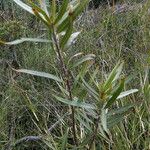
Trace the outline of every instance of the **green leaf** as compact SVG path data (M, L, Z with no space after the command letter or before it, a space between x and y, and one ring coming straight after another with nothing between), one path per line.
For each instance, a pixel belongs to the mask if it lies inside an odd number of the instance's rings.
M47 16L46 18L42 16L44 15L41 15L41 14L38 10L33 8L33 11L36 17L40 19L48 28L50 28L51 22L49 18L48 19L47 21Z
M40 8L40 7L35 4L30 0L28 0L30 4L32 7L33 10L34 8L37 12L38 10L38 12L42 18L50 23L51 23L50 19L46 12Z
M107 114L105 109L102 109L101 112L101 123L104 130L104 131L108 133L109 132L107 126Z
M109 76L103 87L104 92L105 91L110 87L111 87L112 83L119 78L119 76L121 73L123 67L123 63L121 63L119 62L112 71Z
M68 47L75 43L76 38L77 38L80 33L81 32L76 32L72 34L71 34L70 38L68 40L67 45L66 43L67 47Z
M58 26L62 26L61 25L65 20L67 20L67 19L69 16L69 11L71 10L68 9L61 18L57 24ZM72 8L70 9L74 10L75 10L75 9L78 5L79 1L78 3L78 0L73 0L75 1L71 1L69 5L68 3L69 7L71 5Z
M48 43L52 41L44 39L34 38L20 38L22 39L18 39L10 42L0 41L1 44L11 45L15 45L25 42L44 42Z
M86 129L82 129L85 130L87 129L91 131L93 130L92 127L92 123L94 126L93 118L94 116L94 119L97 119L97 115L94 111L93 109L86 109L85 111L80 109L75 110L77 111L77 113L76 117L79 121L81 125L81 129L83 125ZM94 114L90 114L93 113L94 112Z
M55 25L59 20L60 22L60 20L63 16L65 13L66 12L69 1L70 0L63 0L63 2L61 6L60 10L55 21Z
M56 81L61 82L63 81L59 78L51 74L43 72L36 71L24 69L17 69L19 70L14 70L21 73L23 73L30 74L36 76L43 77L55 80Z
M34 13L31 7L27 5L20 0L12 0L22 8L30 13L34 15Z
M52 0L51 5L51 17L53 21L53 23L54 23L56 16L56 0Z
M72 33L73 29L73 24L71 16L70 15L68 27L65 34L61 40L60 45L62 49L64 48L70 37Z
M71 4L70 7L70 9L65 13L57 24L57 33L62 33L60 32L66 31L67 27L68 28L70 21L70 16L72 19L72 23L74 21L73 14L74 10L77 8L78 4L78 3L74 5Z
M68 26L69 22L69 17L67 17L57 28L57 33L60 33L66 30Z
M75 62L74 65L70 68L75 68L76 67L87 61L92 60L96 57L95 56L94 54L89 54L85 56L84 56Z
M44 10L47 15L48 17L49 15L47 8L46 1L44 0L39 0L40 5L42 10Z
M90 0L83 0L82 3L77 1L74 2L70 5L71 9L72 10L68 10L62 17L58 23L58 28L57 32L59 33L63 31L65 31L68 26L69 22L69 16L71 15L73 20L72 20L73 22L76 18L82 11L85 7L85 6L88 2Z
M116 89L112 95L112 96L108 101L105 107L106 108L110 107L115 101L120 94L124 87L125 79L121 79L119 87Z
M78 53L74 54L76 55L71 56L69 60L68 61L68 65L69 63L69 62L73 60L75 58L82 55L84 53L80 52Z
M88 109L95 109L94 105L85 103L86 102L81 102L78 100L73 100L73 101L62 98L55 95L53 96L59 101L65 104L69 105L83 108Z
M119 99L120 99L124 97L134 93L139 91L137 90L139 89L133 89L120 93L120 95L116 98Z

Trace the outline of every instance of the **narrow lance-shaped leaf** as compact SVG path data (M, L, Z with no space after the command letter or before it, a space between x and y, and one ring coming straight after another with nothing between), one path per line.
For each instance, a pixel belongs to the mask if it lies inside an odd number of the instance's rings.
M12 0L22 8L30 13L34 15L34 13L31 7L27 5L20 0Z
M51 9L51 17L53 21L53 23L54 23L56 16L56 0L52 0Z
M69 105L83 108L88 109L95 109L95 108L92 104L88 104L84 102L82 102L75 100L71 101L57 96L55 95L53 96L59 101L65 104Z
M120 61L115 67L111 73L110 74L108 78L103 87L104 92L105 91L111 86L113 81L117 79L117 76L119 79L119 76L122 70L123 64L122 62L120 65Z
M115 101L120 94L124 87L125 79L121 79L119 87L116 89L112 96L108 101L105 107L106 108L110 107Z
M47 20L44 18L43 19L43 15L42 17L40 13L37 9L33 8L33 11L36 17L40 19L47 27L50 27L51 23L51 22Z
M93 61L89 63L86 63L82 64L81 68L78 74L75 79L74 84L75 87L78 83L79 85L78 81L83 78L84 78L84 77L88 71L91 66L92 68ZM70 67L71 69L71 64Z
M111 139L108 139L108 136L102 127L101 123L100 125L99 123L99 130L102 137L108 141ZM107 124L108 124L108 123L107 122Z
M78 3L75 5L71 5L73 4L68 5L70 6L70 10L69 8L68 10L63 16L57 24L57 33L62 33L60 32L66 31L67 27L68 29L68 25L70 22L70 12L72 15L72 21L74 21L73 15L74 11L78 5Z
M62 18L65 13L66 12L69 1L70 0L63 0L63 2L61 6L60 10L55 21L55 24Z
M119 99L129 95L134 93L139 91L137 90L139 89L133 89L120 93L120 95L116 98Z
M69 61L68 59L68 65L70 62L71 61L75 58L82 55L84 53L80 52L70 57Z
M101 112L101 123L104 130L104 131L108 133L107 122L107 114L105 109L102 109Z
M30 0L28 0L31 6L33 7L31 8L37 10L40 15L42 18L50 23L51 23L51 21L49 17L46 12L34 3Z
M70 68L75 68L76 67L87 61L92 60L96 57L95 56L94 54L89 54L85 56L84 56L75 62L74 65Z
M119 67L117 69L116 74L113 80L114 81L118 79L121 73L123 68L124 62L123 62L121 63L120 63Z
M72 33L73 29L73 25L72 16L70 16L69 19L68 29L67 29L65 34L62 39L60 43L61 48L63 49L68 41Z
M62 26L63 22L65 22L66 19L67 21L69 14L69 9L68 9L61 18L58 22L58 24L57 22L58 26ZM78 0L73 0L75 1L71 1L68 5L72 7L73 8L71 8L73 12L77 7L79 3Z
M69 17L68 17L59 25L58 25L57 29L57 33L62 33L60 32L66 31L67 28L69 23Z
M79 115L83 117L81 118L85 118L84 119L89 125L90 123L93 124L92 118L89 117L91 114L91 113L94 113L94 114L92 114L92 117L98 118L97 117L97 114L93 111L95 110L89 109L85 111L78 111ZM96 115L94 116L93 116L93 115ZM89 113L90 112L90 115Z
M44 42L48 43L52 41L44 39L34 38L20 38L22 39L18 39L10 42L1 41L0 39L0 44L13 45L22 44L20 43L27 42Z
M76 38L77 38L80 33L81 32L76 32L72 34L71 34L70 38L68 40L67 45L66 43L67 47L68 47L75 43Z
M94 132L88 131L90 132L85 131L88 132L85 134L87 135L83 137L82 142L81 144L80 142L80 145L81 147L89 144L91 140L91 138L93 134L92 133ZM92 148L92 150L93 150L93 149Z
M21 73L24 73L29 74L41 77L43 77L55 80L55 81L62 82L62 80L58 77L54 75L48 73L36 71L24 69L17 69L19 70L14 70Z
M40 4L42 10L44 10L47 15L48 17L49 15L47 8L46 1L44 0L38 0Z
M85 6L89 1L90 0L83 0L82 2L76 1L74 5L74 3L70 4L70 6L72 13L72 21L74 21L78 15L82 12ZM62 32L63 31L68 27L69 19L69 15L70 11L69 13L70 10L66 12L63 16L58 23L58 33Z

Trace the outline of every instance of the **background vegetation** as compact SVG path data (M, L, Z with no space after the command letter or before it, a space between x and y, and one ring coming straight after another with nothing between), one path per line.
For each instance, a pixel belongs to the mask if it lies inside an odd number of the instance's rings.
M140 89L137 93L128 96L111 106L112 114L118 109L116 108L134 104L130 111L125 112L121 122L118 123L115 116L112 121L117 122L110 130L109 136L105 133L106 137L102 136L97 137L93 149L102 150L108 149L119 150L130 150L134 149L139 150L146 150L150 149L150 65L150 19L149 15L150 3L149 1L144 2L133 0L131 1L121 1L117 3L115 7L111 8L107 5L100 5L98 9L94 10L90 9L83 12L76 21L74 26L76 31L82 31L75 43L64 54L69 58L77 53L91 54L95 54L94 67L89 71L93 75L94 71L98 70L97 80L104 81L120 59L124 61L124 67L122 73L127 79L124 90L133 89ZM68 117L66 105L57 101L52 95L57 92L60 92L55 82L48 79L18 73L12 70L11 67L16 69L21 68L25 68L58 74L59 66L56 59L55 54L51 47L51 43L29 43L25 42L18 45L1 45L0 49L0 149L27 150L25 149L41 150L56 149L57 145L61 149L73 149L72 144L72 138L67 129L66 121ZM45 31L46 30L41 21L24 11L13 2L14 1L2 1L0 16L0 39L7 41L12 41L24 37L32 37L49 38ZM85 128L91 128L95 120L91 116L87 118L82 114L83 111L78 110L77 117L80 128L82 134L90 135ZM87 149L87 147L81 147L87 144L89 139L83 138L78 132L78 138L83 140L81 146L77 149ZM86 64L74 70L75 74L87 66ZM89 104L94 101L88 96ZM83 93L78 91L77 93L81 98ZM47 136L47 129L51 131ZM88 74L85 79L90 79ZM39 121L36 120L36 116L38 116ZM15 143L14 148L12 145Z

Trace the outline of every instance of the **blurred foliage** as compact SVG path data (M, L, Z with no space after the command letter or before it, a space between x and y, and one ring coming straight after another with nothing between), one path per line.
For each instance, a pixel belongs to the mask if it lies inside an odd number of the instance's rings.
M14 20L13 21L1 22L0 25L0 38L6 41L13 40L13 39L20 38L21 34L22 36L23 30L26 28L24 27L23 27L22 23Z

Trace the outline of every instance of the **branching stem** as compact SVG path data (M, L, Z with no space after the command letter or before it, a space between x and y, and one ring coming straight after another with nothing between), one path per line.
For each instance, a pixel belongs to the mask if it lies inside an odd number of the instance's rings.
M65 65L62 53L62 49L60 48L59 39L58 40L57 35L55 31L55 28L53 26L53 39L55 46L54 44L57 54L58 54L58 58L60 62L60 67L62 71L63 75L63 80L65 81L67 92L68 90L69 96L68 96L71 102L73 99L71 89L71 83L69 73L69 71L66 65ZM76 132L75 117L75 109L72 105L71 107L71 111L72 127L73 138L74 144L77 146L78 145Z

